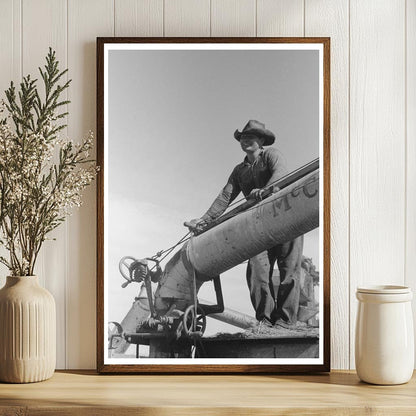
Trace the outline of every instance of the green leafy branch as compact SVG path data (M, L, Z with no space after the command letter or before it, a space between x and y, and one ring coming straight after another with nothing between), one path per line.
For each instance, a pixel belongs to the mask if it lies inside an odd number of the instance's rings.
M71 81L63 81L68 69L61 71L54 51L49 48L44 69L38 68L43 82L44 94L40 94L37 87L37 79L32 79L29 74L23 78L18 92L12 81L10 86L5 92L7 101L0 110L0 147L0 244L9 251L10 259L0 256L0 262L6 265L14 275L32 275L40 249L48 234L63 222L73 206L80 206L82 190L94 179L97 170L94 160L90 159L89 152L93 143L92 135L77 144L59 139L59 132L67 126L61 122L68 114L63 107L70 102L61 98ZM59 152L59 160L54 164L54 155Z

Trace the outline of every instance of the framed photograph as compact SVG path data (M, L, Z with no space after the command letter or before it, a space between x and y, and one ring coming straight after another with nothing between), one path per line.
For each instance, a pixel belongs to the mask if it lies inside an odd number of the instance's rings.
M97 38L97 160L100 167L97 198L97 355L98 371L103 373L260 373L330 371L330 365L330 54L330 38Z

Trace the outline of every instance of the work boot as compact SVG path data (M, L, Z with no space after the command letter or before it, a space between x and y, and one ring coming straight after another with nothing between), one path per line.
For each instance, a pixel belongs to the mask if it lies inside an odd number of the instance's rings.
M256 333L259 334L263 329L272 328L273 328L273 325L271 321L264 317L261 321L258 322L256 329Z
M282 319L278 319L275 323L274 326L277 327L282 327L286 329L293 330L303 330L307 329L307 325L306 323L297 321L296 323L291 323L287 322Z

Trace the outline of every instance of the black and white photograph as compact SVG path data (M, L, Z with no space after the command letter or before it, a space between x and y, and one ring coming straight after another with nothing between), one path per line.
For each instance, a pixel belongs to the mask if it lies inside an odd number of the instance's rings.
M329 135L325 138L325 115L329 105L324 99L324 41L310 41L204 42L160 42L101 40L101 71L102 89L98 103L102 116L98 115L102 130L99 193L98 273L102 290L97 316L99 330L98 349L103 359L102 368L129 368L150 371L180 365L183 371L231 369L235 366L271 369L288 368L322 368L328 361L328 352L324 342L329 330L324 304L329 303L328 266L329 246L324 245L330 230L323 231L325 207L329 200L329 189L324 189L330 169L323 164L329 157Z

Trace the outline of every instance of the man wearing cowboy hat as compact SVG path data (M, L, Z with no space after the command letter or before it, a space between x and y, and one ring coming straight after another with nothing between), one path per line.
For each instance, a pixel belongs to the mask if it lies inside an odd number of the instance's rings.
M256 318L260 323L270 326L274 324L285 326L295 325L297 321L297 315L299 307L300 285L300 273L303 245L303 235L292 241L278 245L250 259L249 258L246 275L252 304L256 312ZM275 147L262 148L271 145L275 142L275 135L265 128L264 124L256 120L250 120L240 133L237 129L234 134L235 139L239 141L242 149L246 154L244 160L234 168L225 186L206 213L201 218L192 220L185 224L192 230L210 222L221 215L241 191L247 199L262 199L263 189L271 186L286 173L279 159L279 153ZM277 262L280 274L280 283L278 292L275 296L272 280L274 262ZM275 186L274 191L279 190Z

